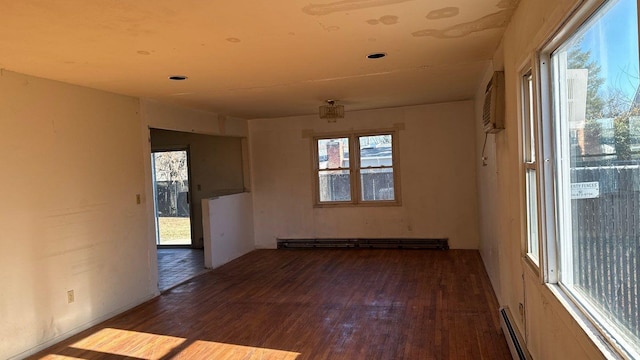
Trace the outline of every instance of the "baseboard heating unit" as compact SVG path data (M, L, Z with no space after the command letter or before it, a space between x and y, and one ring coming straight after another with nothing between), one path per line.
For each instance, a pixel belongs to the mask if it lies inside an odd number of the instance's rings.
M330 248L373 248L396 249L424 249L449 250L448 239L411 239L407 238L397 239L388 239L384 238L378 239L319 239L315 239L277 239L277 245L278 249L306 249L321 248L325 249Z
M514 360L530 360L532 359L526 347L524 340L518 330L513 323L511 313L508 307L500 308L500 322L510 351Z

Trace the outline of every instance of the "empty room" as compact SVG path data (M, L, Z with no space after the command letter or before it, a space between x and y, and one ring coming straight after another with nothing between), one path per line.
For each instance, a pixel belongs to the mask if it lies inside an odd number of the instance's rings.
M213 1L3 0L0 24L0 199L0 359L640 359L640 84L638 0L479 0Z

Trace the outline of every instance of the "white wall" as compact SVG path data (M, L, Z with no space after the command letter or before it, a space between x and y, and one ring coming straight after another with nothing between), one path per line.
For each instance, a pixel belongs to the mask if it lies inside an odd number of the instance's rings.
M250 193L242 193L238 194L228 195L202 200L204 233L205 267L210 268L216 268L255 249L254 238L253 216L252 197Z
M494 69L501 70L504 66L506 91L506 130L494 135L489 135L487 146L488 167L478 166L478 194L481 212L481 235L480 248L484 262L501 305L510 307L519 330L526 337L527 347L535 359L599 359L603 356L589 336L578 324L558 299L541 281L528 265L522 261L522 248L524 240L523 203L523 184L520 165L520 128L518 110L518 101L520 81L519 71L522 66L556 29L575 4L575 0L522 0L506 32L501 46L496 52L493 68L489 69L488 74ZM476 100L476 123L481 122L481 104L483 100L485 82L480 86ZM525 318L518 315L519 303L525 306ZM484 135L478 126L476 139L484 139Z
M347 112L345 117L332 124L315 116L305 116L249 121L256 244L258 248L275 248L277 238L399 238L449 238L452 248L478 248L478 221L476 187L476 162L474 102L468 101L430 105L354 112ZM368 207L314 208L312 197L314 175L312 166L311 139L303 134L393 128L395 124L403 124L405 129L399 132L399 154L401 179L402 205L389 207Z
M3 170L0 179L0 230L0 274L2 287L0 294L0 358L21 357L93 323L145 301L157 293L157 284L154 276L155 254L150 248L146 209L144 144L137 99L60 83L5 71L0 72L0 162ZM67 304L67 290L75 291L75 302ZM136 203L136 194L141 194L142 205Z

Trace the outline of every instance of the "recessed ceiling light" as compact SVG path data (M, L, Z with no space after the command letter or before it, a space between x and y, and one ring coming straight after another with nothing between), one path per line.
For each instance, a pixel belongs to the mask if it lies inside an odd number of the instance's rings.
M377 59L385 57L387 54L383 52L379 52L377 53L372 53L367 55L367 58L370 59Z
M169 76L169 80L180 81L188 79L188 77L183 75L171 75L173 76Z

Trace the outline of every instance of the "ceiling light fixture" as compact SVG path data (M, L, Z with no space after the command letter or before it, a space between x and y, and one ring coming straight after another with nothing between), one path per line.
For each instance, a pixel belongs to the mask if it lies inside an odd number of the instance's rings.
M340 105L336 105L336 100L326 100L327 105L323 105L319 107L319 117L322 119L328 119L328 122L336 122L336 118L344 118L344 106Z
M387 54L383 52L379 52L377 53L372 53L367 55L367 58L370 59L379 59L385 57Z
M171 75L173 76L169 76L169 80L177 81L181 81L189 79L187 78L189 77L182 75Z

